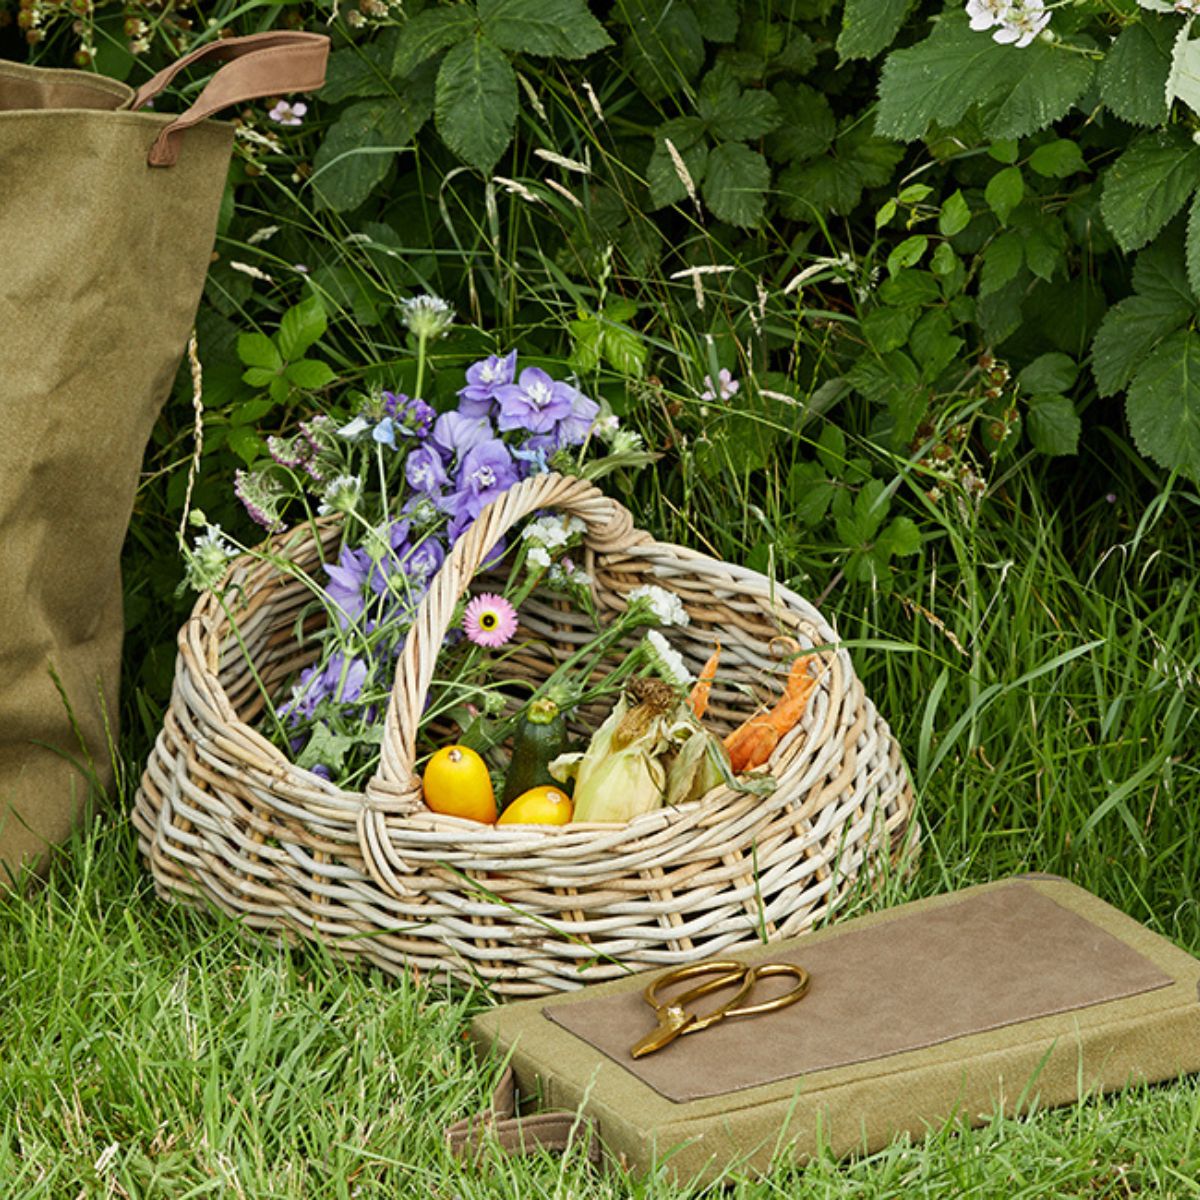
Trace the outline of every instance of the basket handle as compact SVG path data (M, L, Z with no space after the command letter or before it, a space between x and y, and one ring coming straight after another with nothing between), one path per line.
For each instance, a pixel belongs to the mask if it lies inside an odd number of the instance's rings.
M630 512L584 479L547 472L530 478L508 490L484 509L451 550L420 605L397 664L383 733L380 766L366 788L367 808L377 814L404 815L423 805L420 779L414 772L417 731L440 648L458 603L479 568L506 532L525 516L540 510L553 509L582 520L587 527L584 543L595 552L614 552L647 540L649 536L635 528Z

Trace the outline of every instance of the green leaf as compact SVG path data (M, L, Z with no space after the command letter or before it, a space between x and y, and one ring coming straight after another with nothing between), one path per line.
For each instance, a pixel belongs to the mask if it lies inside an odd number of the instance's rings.
M983 334L983 340L993 345L1000 345L1022 325L1022 309L1030 277L1027 271L1022 269L1011 279L1001 287L987 293L981 292L976 308L976 320Z
M242 381L255 388L266 388L279 376L280 368L250 367L241 375Z
M1178 21L1142 12L1139 21L1126 27L1112 45L1099 69L1098 80L1101 101L1117 116L1133 124L1156 127L1166 122L1169 112L1166 96L1166 85L1171 66L1172 43L1179 27Z
M887 268L890 275L894 275L903 269L914 266L923 256L928 246L928 238L924 235L913 235L903 240L890 252L887 262Z
M727 142L718 146L709 154L702 191L705 204L718 219L740 227L754 227L760 223L764 212L766 190L770 183L770 169L763 155L737 142Z
M678 92L699 73L706 56L700 24L692 7L683 0L619 0L613 15L628 27L628 34L623 40L623 59L639 89L651 103Z
M308 359L300 359L289 364L285 371L285 378L296 387L306 390L318 390L327 386L336 380L336 374L328 364L320 360Z
M878 292L879 298L884 303L894 307L922 307L937 303L941 298L941 288L936 278L927 271L904 269L881 283Z
M1168 100L1178 99L1190 107L1195 114L1200 114L1200 40L1191 39L1189 35L1193 24L1188 21L1180 30L1174 45L1170 70L1166 84L1166 93Z
M226 440L229 446L246 466L251 466L262 454L265 448L263 442L252 428L241 426L235 426L228 429Z
M1043 354L1031 362L1017 375L1018 383L1025 391L1031 394L1068 392L1074 385L1079 371L1078 364L1068 355L1056 352Z
M1187 318L1189 310L1181 306L1173 310L1147 297L1134 295L1108 309L1092 344L1093 370L1100 394L1106 396L1114 394L1124 388L1139 365L1160 341Z
M937 246L931 259L930 265L932 270L938 275L944 277L950 276L962 265L949 242L943 242Z
M777 161L797 161L813 158L827 150L833 141L837 129L835 117L828 101L824 95L809 85L799 82L780 82L771 91L780 109L781 123L767 138L766 149L769 157Z
M241 333L237 340L237 351L239 360L247 366L275 370L282 366L283 359L275 344L267 335L257 332Z
M1041 219L1025 232L1025 260L1031 271L1040 278L1047 281L1051 280L1064 258L1066 241L1062 224L1057 219Z
M1045 177L1056 178L1064 178L1087 169L1081 150L1076 142L1066 139L1057 139L1037 147L1030 157L1029 166L1035 172Z
M1015 139L1007 138L1001 138L992 142L988 149L988 154L993 160L1008 165L1016 163L1019 157L1019 144Z
M327 320L323 303L318 295L312 294L300 303L286 311L281 319L278 337L278 346L283 358L290 361L298 358L326 332Z
M820 464L815 462L798 462L793 465L789 473L788 488L794 515L806 526L811 528L823 521L837 487L826 475Z
M835 154L839 161L849 167L864 187L879 187L891 183L893 171L904 156L904 150L887 139L875 135L871 129L871 122L865 118L865 114L850 114L843 122L843 128L835 143Z
M648 165L647 174L653 208L658 208L684 200L688 193L675 161L665 145L668 139L677 152L694 186L698 188L704 177L708 159L709 148L704 138L704 124L698 117L683 117L666 122L655 131L655 147Z
M985 199L1002 224L1007 224L1009 216L1024 197L1024 183L1019 166L1009 166L1002 169L992 176L985 188Z
M1051 456L1070 455L1077 453L1081 422L1071 401L1065 396L1053 394L1035 395L1030 402L1026 425L1033 445L1040 452Z
M905 345L917 314L914 310L882 307L873 311L862 320L863 333L870 345L881 354L897 349Z
M320 92L321 103L336 103L349 98L359 99L390 94L394 88L391 78L392 62L396 53L397 31L388 29L377 41L361 44L351 44L335 51L329 56L325 83Z
M1106 224L1124 250L1133 250L1146 244L1177 214L1200 182L1200 149L1183 129L1174 127L1138 137L1105 174L1101 211Z
M432 112L432 99L426 88L409 85L396 95L368 100L347 107L326 135L314 158L315 171L309 182L317 195L320 206L339 212L346 212L358 207L384 178L395 159L396 152L408 146Z
M475 32L478 22L478 15L474 7L467 4L428 8L418 13L403 26L398 37L391 70L394 76L402 79L409 75L421 64L441 52L471 37Z
M983 252L979 291L981 296L988 296L996 292L1016 278L1024 259L1024 240L1018 231L1008 231L995 238Z
M938 224L939 233L946 237L952 237L961 232L969 223L972 215L968 204L960 190L957 190L943 202L940 210Z
M837 42L837 50L842 61L859 58L868 59L876 57L892 44L914 0L846 0L841 30Z
M693 0L692 6L704 40L719 44L729 44L736 40L739 22L739 16L736 0Z
M945 309L937 309L924 313L913 328L909 338L909 346L922 371L923 378L932 383L955 360L965 344L963 339L952 334L953 319Z
M1188 219L1186 247L1186 264L1188 280L1194 294L1200 295L1200 191L1194 196Z
M326 766L335 777L344 769L346 754L355 748L358 740L351 735L335 733L324 721L317 721L313 725L307 742L296 759L296 765L307 770L319 765Z
M613 43L610 37L582 0L477 0L484 33L496 45L511 52L578 60Z
M877 540L876 548L885 558L909 556L919 551L922 541L921 533L917 525L909 518L901 516L893 519Z
M952 13L941 17L929 38L915 46L891 53L881 75L877 131L906 142L922 137L935 121L943 127L956 124L974 104L986 106L984 129L989 137L1016 138L1033 133L1065 115L1090 85L1093 67L1084 55L1038 40L1024 48L998 45L986 34L970 30L964 14Z
M445 57L437 75L435 119L438 131L451 150L481 172L488 173L512 140L518 109L517 81L511 66L502 51L481 36L474 36L456 45Z
M847 463L847 452L846 439L840 428L833 424L826 424L817 440L817 455L825 470L834 477L839 479L843 477Z
M732 71L727 66L719 65L706 75L700 86L696 107L714 138L719 141L754 140L764 136L780 124L781 113L778 103L770 93L757 89L743 91Z
M1138 370L1128 391L1126 405L1131 431L1139 451L1165 469L1176 470L1194 480L1200 480L1200 336L1189 330L1180 330L1169 335Z

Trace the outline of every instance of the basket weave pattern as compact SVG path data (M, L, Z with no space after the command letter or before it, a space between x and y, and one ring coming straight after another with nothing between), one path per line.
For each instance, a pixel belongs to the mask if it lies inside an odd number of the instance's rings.
M366 959L388 971L447 969L461 978L484 980L499 994L532 995L614 977L633 969L678 965L804 931L833 911L863 872L873 874L913 839L911 789L898 745L867 698L844 649L821 649L819 682L801 724L783 738L767 765L778 786L766 796L717 788L699 801L646 814L622 825L490 826L432 813L422 804L415 738L441 644L458 602L494 546L527 514L552 509L585 521L585 559L601 620L624 609L629 591L650 582L679 594L691 620L665 632L696 674L719 637L724 651L706 722L723 734L741 722L757 697L778 695L784 669L771 653L771 639L786 634L806 649L835 645L836 633L807 601L751 571L649 538L619 505L582 480L546 474L517 485L486 509L450 553L423 601L399 661L384 727L380 767L363 793L348 792L295 765L250 725L314 651L298 649L296 625L312 608L312 591L302 578L335 555L340 532L336 524L294 530L273 540L270 557L238 559L222 594L203 594L182 632L171 704L136 797L134 820L160 892L197 903L211 902L253 927L282 937L320 937L334 953ZM592 635L588 619L549 595L522 604L521 650L507 669L538 680ZM604 711L586 714L594 728Z

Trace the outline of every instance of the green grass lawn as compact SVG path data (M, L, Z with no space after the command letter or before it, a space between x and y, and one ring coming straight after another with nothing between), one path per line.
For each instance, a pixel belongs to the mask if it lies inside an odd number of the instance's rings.
M462 1034L470 1014L490 1000L435 979L399 981L346 967L311 946L289 952L243 936L231 922L159 902L138 857L128 816L131 781L94 832L64 852L43 889L0 901L0 1196L8 1198L145 1197L679 1197L694 1194L660 1174L634 1178L598 1172L578 1158L458 1164L441 1145L442 1126L483 1105L497 1065L476 1062ZM1161 493L1120 457L1093 469L1113 474L1114 501L1057 491L1054 475L1018 466L992 491L979 514L937 507L925 515L935 533L889 594L827 578L825 607L849 641L868 691L902 739L916 782L925 848L916 874L863 904L890 904L1031 868L1064 874L1192 952L1200 952L1200 724L1196 714L1200 653L1195 494L1181 486ZM1200 1085L1190 1080L970 1129L940 1129L919 1146L901 1140L879 1154L843 1163L824 1158L751 1182L730 1180L732 1196L1200 1196ZM638 516L657 532L737 558L745 530L713 498L684 517L650 501ZM129 782L137 777L145 735L134 730L123 745Z

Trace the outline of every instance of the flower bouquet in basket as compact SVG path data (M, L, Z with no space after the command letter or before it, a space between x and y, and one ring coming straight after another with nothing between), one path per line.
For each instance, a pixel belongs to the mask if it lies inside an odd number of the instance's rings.
M911 795L899 752L821 616L802 600L753 572L653 540L591 482L611 470L650 462L639 440L576 386L507 352L468 367L454 409L437 413L421 395L427 343L445 318L440 303L423 297L408 314L417 339L416 393L367 396L349 417L313 416L292 437L269 439L270 461L234 481L246 509L274 535L256 551L234 546L209 526L189 554L189 578L203 593L183 632L173 705L139 791L136 819L161 888L177 895L213 899L257 927L323 938L339 952L363 956L389 969L443 966L510 992L536 992L606 977L632 966L684 962L803 928L835 905L861 871L882 865L907 829Z

